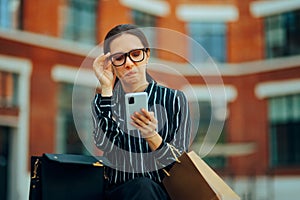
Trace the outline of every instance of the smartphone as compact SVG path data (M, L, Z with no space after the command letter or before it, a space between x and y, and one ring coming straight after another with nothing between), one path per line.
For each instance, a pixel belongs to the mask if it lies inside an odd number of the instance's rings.
M146 92L138 92L136 93L129 93L125 94L125 98L126 114L127 129L130 130L134 130L137 128L130 124L132 121L131 116L132 116L134 112L141 112L142 107L143 108L147 110L148 110L148 96Z

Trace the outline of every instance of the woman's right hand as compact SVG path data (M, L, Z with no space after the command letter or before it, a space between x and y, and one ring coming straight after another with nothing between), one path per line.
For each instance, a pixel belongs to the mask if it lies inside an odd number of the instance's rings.
M109 59L110 53L106 53L108 54L98 56L93 63L93 69L95 74L101 85L101 94L104 96L111 96L114 82L114 76L111 62Z

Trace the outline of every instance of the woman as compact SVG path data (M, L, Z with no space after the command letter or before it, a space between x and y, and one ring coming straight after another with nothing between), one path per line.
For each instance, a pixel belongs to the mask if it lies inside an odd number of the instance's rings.
M106 192L107 199L154 200L163 200L169 198L162 184L162 180L165 174L162 170L169 167L180 153L188 150L190 135L190 119L187 100L181 91L168 88L159 85L151 78L147 72L147 66L150 56L150 50L148 42L143 32L133 25L127 24L123 24L115 27L108 32L105 38L104 45L104 54L96 58L93 64L93 68L96 76L101 84L101 92L95 95L93 103L94 137L95 143L98 148L104 151L104 156L108 158L112 165L110 168L105 168L105 172L108 182L108 186ZM124 97L126 93L132 93L134 92L147 92L148 96L148 110L143 109L131 116L131 123L137 130L127 130ZM179 152L176 156L173 152Z

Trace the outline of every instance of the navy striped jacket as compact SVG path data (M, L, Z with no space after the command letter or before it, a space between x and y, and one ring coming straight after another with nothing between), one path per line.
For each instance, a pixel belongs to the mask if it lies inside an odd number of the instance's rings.
M96 94L92 104L94 129L93 133L95 145L100 149L104 151L104 154L112 164L111 168L106 168L106 174L111 184L119 184L138 177L148 177L157 182L161 182L164 175L161 169L169 166L175 161L174 152L181 153L188 150L190 139L190 128L191 130L189 109L187 100L183 92L165 87L157 84L153 80L144 91L148 93L148 107L149 111L153 111L158 121L158 126L157 131L164 141L156 151L152 151L145 139L141 137L138 130L134 130L128 131L126 127L125 106L124 98L125 94L120 84L116 84L112 97L102 97L101 94ZM175 146L177 151L173 151Z

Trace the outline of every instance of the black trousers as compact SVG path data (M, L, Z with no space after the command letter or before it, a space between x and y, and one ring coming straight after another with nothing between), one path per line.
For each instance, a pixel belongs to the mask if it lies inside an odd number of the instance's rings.
M105 194L106 200L170 200L169 196L165 190L163 185L159 184L154 181L150 179L145 177L140 177L142 178L138 178L128 181L125 183L107 188Z

